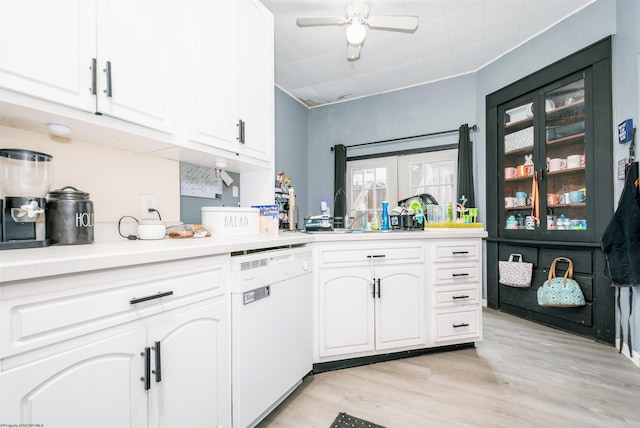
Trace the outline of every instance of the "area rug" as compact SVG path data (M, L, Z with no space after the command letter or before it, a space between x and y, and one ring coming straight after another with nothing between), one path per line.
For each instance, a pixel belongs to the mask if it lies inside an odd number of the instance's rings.
M329 428L386 428L384 427L355 417L347 414L343 412L340 412L334 421Z

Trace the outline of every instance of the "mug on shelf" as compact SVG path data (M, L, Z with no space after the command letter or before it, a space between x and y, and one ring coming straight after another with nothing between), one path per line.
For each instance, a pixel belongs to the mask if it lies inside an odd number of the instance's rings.
M536 221L535 217L531 216L527 216L525 219L525 226L526 230L535 230L536 226Z
M506 179L515 178L517 175L517 169L514 167L506 167L505 170L505 177Z
M567 164L568 164L566 159L556 158L552 158L554 159L548 159L547 166L548 171L552 172L562 170L567 168Z
M516 201L515 206L518 207L522 207L527 206L527 198L516 198Z
M568 168L573 168L584 167L585 165L585 155L575 154L577 155L571 155L567 157L566 166Z
M518 165L516 169L517 169L517 176L520 177L529 176L533 174L533 165L529 164L525 164L521 165Z
M562 199L562 195L556 194L547 194L547 205L551 206L560 204Z
M567 192L563 194L562 200L564 204L569 204L570 202L570 192Z
M572 203L577 203L584 202L586 199L586 194L585 189L579 189L581 190L577 190L569 192L569 202Z
M516 198L514 197L505 197L505 207L509 208L510 207L515 207L516 205Z
M527 198L527 196L526 192L521 191L517 191L515 194L515 197L518 198Z

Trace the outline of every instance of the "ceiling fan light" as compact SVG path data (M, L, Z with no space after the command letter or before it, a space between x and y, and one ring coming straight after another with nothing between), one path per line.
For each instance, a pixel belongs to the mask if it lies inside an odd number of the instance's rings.
M366 30L364 26L358 21L353 21L349 26L346 31L346 35L348 43L352 45L361 45L363 42L366 34Z

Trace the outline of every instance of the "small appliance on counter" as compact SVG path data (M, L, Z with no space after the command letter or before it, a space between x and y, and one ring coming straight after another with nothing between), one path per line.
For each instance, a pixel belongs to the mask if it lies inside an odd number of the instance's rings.
M46 227L45 218L46 202L45 197L51 185L51 155L22 149L0 149L0 193L2 197L0 216L0 250L9 249L44 247L49 246L49 241L46 237Z
M423 224L416 219L416 211L427 205L438 205L438 203L432 195L423 193L398 201L398 206L393 209L390 215L390 225L392 229L416 230L420 230L424 228Z
M324 200L321 204L321 210L322 214L313 216L309 216L305 218L304 226L306 232L314 232L333 231L334 218L330 216L330 210Z
M49 192L46 206L47 210L46 223L46 236L49 240L51 245L69 245L88 244L93 243L94 237L94 220L93 203L89 199L89 194L71 186L67 186Z

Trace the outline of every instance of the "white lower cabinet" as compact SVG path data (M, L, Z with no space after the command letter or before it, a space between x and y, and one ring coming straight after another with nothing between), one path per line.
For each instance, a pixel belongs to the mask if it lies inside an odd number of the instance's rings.
M229 309L228 295L225 291L227 266L214 256L76 275L13 283L1 283L0 326L3 332L0 357L0 415L6 424L40 424L49 428L64 427L226 427L230 425L230 398L228 329ZM23 346L23 342L31 342L31 347Z
M423 252L423 244L397 246L393 244L380 245L361 244L354 246L341 245L316 249L319 265L316 284L317 318L316 362L386 352L390 350L424 346L426 342L426 297Z
M143 327L76 348L0 374L0 413L6 424L20 426L37 426L29 424L40 424L47 427L119 427L146 426L147 416L147 394L141 386L140 378L143 373L143 359L140 354L146 342L146 332Z
M481 241L477 239L459 240L435 240L431 243L427 256L431 263L432 304L431 321L433 342L437 346L470 342L481 339L481 316L482 312L481 297L482 272L481 257Z

